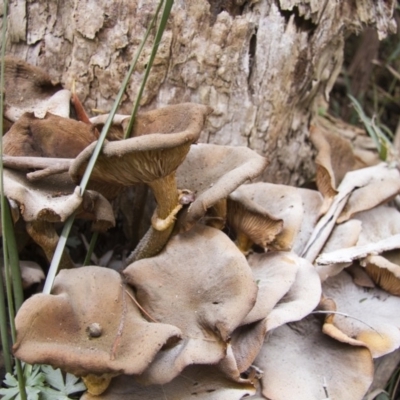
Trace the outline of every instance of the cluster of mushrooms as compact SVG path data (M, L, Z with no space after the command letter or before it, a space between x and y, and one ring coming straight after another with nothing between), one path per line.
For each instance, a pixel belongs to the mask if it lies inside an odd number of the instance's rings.
M157 204L149 229L120 271L98 266L77 267L65 253L51 294L36 294L25 300L16 317L17 339L13 349L15 356L30 364L48 364L83 378L88 389L81 399L183 399L231 400L244 398L281 400L337 398L362 399L374 377L373 359L389 353L400 347L400 215L395 200L400 191L400 175L397 166L379 162L364 149L356 149L350 137L339 136L320 116L313 121L309 136L316 149L316 190L261 182L253 183L268 165L267 160L248 148L196 143L211 108L196 104L173 105L137 115L130 138L121 140L130 116L116 115L83 197L77 189L107 115L88 119L75 95L50 81L44 72L10 56L6 60L5 120L8 130L3 139L5 174L5 193L12 207L14 222L22 220L28 233L51 261L58 238L54 224L65 221L71 213L93 222L93 229L104 232L116 223L110 202L127 187L141 183L150 186Z

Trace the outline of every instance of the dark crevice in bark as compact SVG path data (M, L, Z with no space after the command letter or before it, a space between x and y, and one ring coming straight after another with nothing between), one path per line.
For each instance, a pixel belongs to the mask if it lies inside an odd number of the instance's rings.
M242 15L245 5L248 1L234 0L207 0L210 5L210 12L212 16L210 20L210 25L214 24L218 15L219 14L224 11L228 12L233 18L237 16Z
M286 20L286 24L288 24L292 17L294 19L294 23L297 28L299 32L305 32L309 34L310 37L318 26L310 19L303 18L305 17L301 15L300 15L298 7L294 6L292 10L283 10L281 9L280 11L282 15L285 19Z
M249 64L249 68L248 83L250 91L253 95L253 89L251 84L251 80L253 73L253 68L255 64L256 51L257 47L257 27L256 27L251 37L250 36L248 55Z

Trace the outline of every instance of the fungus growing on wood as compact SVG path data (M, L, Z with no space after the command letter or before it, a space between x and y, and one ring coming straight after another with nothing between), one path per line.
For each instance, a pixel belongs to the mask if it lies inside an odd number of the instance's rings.
M85 148L91 143L98 139L98 133L93 126L71 119L62 117L48 113L41 119L37 118L31 113L25 113L19 119L3 137L3 148L4 154L12 156L41 157L68 158L74 158Z
M296 238L300 232L304 220L309 218L314 222L317 216L315 211L309 215L305 214L303 206L303 196L307 197L313 204L320 204L320 196L317 192L305 189L301 189L288 186L261 182L252 184L242 185L235 192L235 196L239 196L249 199L259 207L263 209L274 219L283 221L283 229L276 233L275 239L269 243L267 247L274 250L289 250L296 244Z
M146 311L157 321L177 326L182 332L182 342L173 348L160 352L150 366L138 379L145 384L163 384L175 378L188 364L217 364L225 355L226 347L231 334L253 307L258 289L246 260L243 255L226 235L217 229L197 224L189 231L172 237L162 252L156 256L134 262L123 271L128 284L134 287L137 299Z
M139 384L129 376L124 376L116 377L112 382L108 390L100 396L95 396L85 393L80 400L132 400L155 399L194 400L240 400L255 393L254 385L235 382L228 378L215 366L209 366L197 365L195 366L188 366L181 375L165 385L152 385L144 386Z
M318 152L315 162L316 166L316 182L318 189L324 197L324 202L319 213L324 214L328 210L333 200L337 193L337 187L340 183L347 172L351 171L355 166L355 159L350 142L338 134L325 129L319 125L313 125L310 129L310 138L313 144L316 148Z
M195 146L192 146L188 155L177 171L177 177L178 187L188 189L194 193L196 197L179 221L181 227L185 230L189 229L206 214L207 210L216 205L224 211L224 206L221 207L221 201L225 201L229 194L247 181L254 179L262 173L268 163L267 160L248 148L244 147L222 146L207 144L199 144ZM222 215L220 219L224 220L226 216ZM217 213L214 217L219 217Z
M283 220L275 218L269 215L267 211L244 195L243 191L237 190L228 196L227 203L227 221L229 225L236 233L236 243L239 249L246 255L254 243L264 248L275 239L278 234L283 230Z
M109 142L105 143L99 156L91 176L91 182L100 182L106 191L110 185L130 186L139 183L146 183L153 191L157 204L155 212L159 221L152 226L133 254L129 258L129 262L154 255L162 249L171 234L174 224L174 219L177 213L182 207L179 201L179 194L175 177L175 171L185 158L192 143L196 142L199 136L206 117L212 110L208 107L196 104L185 103L166 107L140 114L136 117L133 129L133 137L126 140ZM92 143L78 155L71 165L70 176L78 183L96 144Z
M98 267L84 267L71 270L63 270L57 275L51 295L39 294L35 295L24 302L16 317L17 340L13 348L14 354L20 359L31 364L48 364L84 378L90 392L96 394L105 389L113 376L124 374L141 374L164 346L171 346L181 339L181 331L174 326L158 323L150 323L145 320L135 302L132 290L123 283L119 274L114 270Z
M339 274L326 280L323 284L323 292L325 296L331 298L335 304L335 310L346 315L332 314L328 316L325 325L331 325L331 327L324 325L324 332L339 340L366 346L371 352L373 357L380 357L391 352L400 347L400 317L398 311L400 304L400 298L393 296L377 288L372 288L367 291L355 285L348 273L344 271Z
M233 357L229 362L233 371L236 363L237 375L246 371L253 363L262 346L267 333L287 323L300 320L308 315L318 305L321 295L321 284L317 273L312 265L307 261L290 252L271 252L262 254L249 254L248 261L258 288L257 300L253 308L243 320L240 326L232 333L231 346Z
M268 399L293 399L300 400L321 399L325 398L361 400L364 396L373 380L374 368L370 352L366 347L354 347L348 344L341 343L323 334L319 320L314 316L309 316L298 322L277 328L264 344L254 364L264 372L261 378L262 394Z
M113 210L109 202L102 196L96 192L86 191L82 198L67 175L58 175L45 178L35 182L30 182L23 173L4 169L4 191L7 198L12 200L19 208L20 214L25 222L27 231L32 238L43 249L49 263L52 259L58 240L58 235L53 224L59 222L63 222L76 211L78 217L84 218L93 221L93 229L103 231L115 225ZM64 253L61 263L61 268L72 268L74 265L68 254Z
M34 66L29 64L24 61L12 56L5 56L5 108L4 115L9 121L14 122L18 120L25 112L32 112L37 118L43 118L47 112L68 118L70 113L70 100L71 94L69 90L62 89L61 85L57 84L53 84L48 74L40 68Z

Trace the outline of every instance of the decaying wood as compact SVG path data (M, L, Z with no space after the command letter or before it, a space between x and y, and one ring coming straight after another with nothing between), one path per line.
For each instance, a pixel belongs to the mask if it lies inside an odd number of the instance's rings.
M392 13L395 0L359 0L340 2L324 0L223 0L202 0L194 1L176 0L142 100L142 107L149 109L168 104L190 101L209 105L215 109L201 136L201 142L247 146L268 157L270 165L262 178L279 183L300 184L314 173L311 146L307 139L309 118L327 98L342 65L344 34L358 30L368 24L376 27L381 39L394 28ZM110 110L111 106L131 60L152 16L158 0L129 0L109 1L84 0L56 2L29 2L25 0L11 0L7 51L45 69L54 81L60 80L65 87L70 88L75 79L78 94L88 109ZM122 105L122 112L130 112L150 51L150 43L145 50Z

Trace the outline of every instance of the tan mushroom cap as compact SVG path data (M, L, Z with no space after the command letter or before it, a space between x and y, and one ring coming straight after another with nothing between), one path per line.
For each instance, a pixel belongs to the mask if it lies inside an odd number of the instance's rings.
M278 220L283 220L283 229L267 247L275 250L290 250L294 245L303 223L303 220L309 216L304 215L303 198L299 191L307 189L300 189L288 186L261 182L252 184L242 185L235 191L235 195L239 195L248 198L266 211L269 215ZM320 196L314 192L318 198Z
M318 152L315 162L316 166L316 183L319 190L324 198L324 203L321 210L321 214L325 213L329 207L333 198L337 193L337 187L347 172L353 170L356 164L355 158L350 141L336 133L324 128L319 119L315 119L315 123L310 129L310 138Z
M273 330L286 323L300 320L306 316L318 305L321 295L321 284L317 273L310 263L291 252L270 252L263 254L251 254L248 258L258 289L256 304L237 329L233 332L231 342L232 349L239 372L243 372L252 364L262 345L266 333Z
M142 374L141 379L144 383L165 383L177 376L186 366L193 363L204 364L215 364L224 357L227 343L232 332L238 326L254 305L257 289L245 257L225 234L218 230L207 226L197 225L189 231L172 237L162 252L156 256L135 262L124 270L128 284L134 287L139 302L155 320L177 326L183 332L183 341L172 349L160 353L147 370Z
M177 171L177 181L178 187L188 189L195 193L196 197L195 201L191 204L186 214L180 221L181 226L186 230L189 229L206 214L207 210L222 200L227 198L230 193L248 180L252 180L261 174L268 164L267 160L248 148L244 147L223 146L208 144L200 144L192 146L188 155Z
M267 211L245 196L243 192L235 191L228 196L227 203L227 221L237 234L237 242L239 249L246 253L248 249L246 243L246 239L250 240L250 244L255 243L265 249L269 243L273 241L283 228L283 220L275 218L269 215Z
M388 252L384 252L380 255L371 255L366 257L361 263L364 267L369 277L380 287L393 295L400 296L400 250L396 249Z
M85 267L76 269L61 271L56 278L52 295L37 294L24 302L16 317L17 340L13 348L14 354L23 361L32 364L48 364L79 376L96 375L140 374L144 371L162 347L179 340L181 333L179 329L173 326L157 323L149 323L142 317L140 311L132 300L133 292L122 283L119 273L113 270L99 267Z
M301 321L288 325L281 326L266 340L262 349L254 364L264 372L261 379L262 387L262 393L267 399L292 400L320 400L328 397L323 387L326 387L329 398L336 399L344 399L361 400L368 389L373 379L374 368L370 352L366 347L355 347L341 343L323 334L319 320L314 316L309 316Z
M197 104L184 103L166 107L140 114L136 118L131 138L121 141L106 142L98 159L92 175L92 179L107 183L115 183L125 186L143 182L147 183L165 177L175 171L185 158L190 148L191 144L197 141L204 123L205 117L212 111L209 107ZM95 142L80 154L70 168L70 173L74 180L79 180L95 146Z
M93 126L71 119L62 117L48 113L41 119L35 117L33 113L24 113L4 136L3 141L4 154L12 156L44 157L65 158L74 158L85 148L90 144L98 139L98 133Z
M66 118L69 118L70 108L70 100L71 94L69 90L63 90L60 84L53 84L48 74L40 68L34 66L29 64L24 61L12 56L5 56L5 117L14 122L18 120L25 112L32 112L39 118L43 118L47 111Z
M176 377L173 381L164 385L148 385L144 386L139 384L129 376L123 376L115 378L107 391L99 397L88 394L84 394L81 400L132 400L155 399L194 400L239 400L256 393L254 388L250 383L242 384L234 382L225 376L219 369L214 366L201 366L197 365L187 367L180 376Z
M330 318L329 323L339 332L337 336L334 329L330 330L323 329L328 334L342 341L346 341L350 343L355 341L368 347L374 357L380 357L391 352L400 347L400 319L398 311L400 306L400 298L393 296L388 293L376 288L372 288L367 291L355 285L349 275L344 270L342 273L330 278L323 283L323 294L335 301L337 311L347 315L351 317L333 314Z

